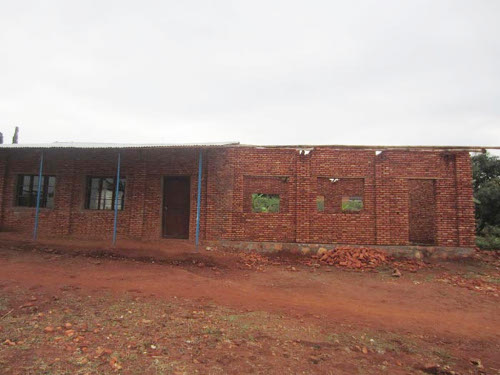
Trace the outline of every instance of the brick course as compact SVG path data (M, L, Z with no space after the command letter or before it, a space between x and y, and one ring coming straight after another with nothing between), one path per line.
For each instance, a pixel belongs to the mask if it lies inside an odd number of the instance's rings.
M258 241L300 243L331 243L409 246L414 238L424 238L427 243L447 247L474 247L474 211L472 192L470 157L467 151L426 151L387 150L377 154L373 150L326 147L316 147L307 155L292 147L268 148L238 146L204 149L200 227L202 241ZM144 148L140 149L48 149L44 151L44 174L56 176L55 208L41 208L39 231L40 235L82 238L111 239L113 224L113 212L84 209L87 176L115 176L118 150L122 157L122 176L126 177L125 208L119 212L118 238L154 240L162 237L162 220L163 177L173 175L189 176L191 185L190 240L195 237L198 148ZM0 225L3 230L31 233L34 221L34 208L14 206L17 174L37 174L40 150L26 149L0 149ZM255 213L251 211L251 193L281 194L280 213ZM432 203L433 213L421 206L423 220L412 220L411 195L424 190ZM364 208L358 212L342 212L338 202L342 194L358 196L360 190ZM319 213L316 206L316 195L325 195L327 201L335 201L335 207ZM329 178L340 179L341 192L328 192Z

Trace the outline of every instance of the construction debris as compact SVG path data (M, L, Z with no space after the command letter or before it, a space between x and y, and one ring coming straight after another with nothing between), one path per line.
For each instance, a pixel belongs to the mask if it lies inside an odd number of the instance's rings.
M332 250L324 251L323 250L322 255L316 255L312 257L318 259L320 263L332 266L338 266L353 269L372 269L381 265L389 262L389 257L384 252L371 248L365 247L361 247L339 246Z
M253 251L251 252L242 252L238 253L240 268L244 269L264 271L266 266L281 265L286 265L288 270L295 271L292 266L300 264L310 267L312 272L314 272L323 266L327 266L325 271L328 271L328 266L332 266L361 271L372 271L377 272L376 268L382 266L391 267L393 277L401 277L403 272L407 271L414 273L423 268L428 268L432 266L422 260L410 259L402 259L397 261L385 252L375 248L365 247L358 247L345 245L329 250L325 248L321 248L314 254L305 256L301 253L297 254L290 254L286 257L282 252L278 255L275 254L271 256Z
M426 263L420 260L410 259L406 259L402 261L396 261L392 262L393 265L396 269L410 272L414 273L423 268L429 268L429 264Z
M393 272L391 276L394 277L401 277L402 275L400 271L396 268L393 271Z
M267 257L255 252L251 252L249 253L240 253L238 254L240 258L239 262L243 267L241 268L248 269L252 269L256 270L263 271L263 266L268 265L271 263L268 257Z
M493 281L489 282L480 278L469 278L458 275L448 274L450 273L445 273L436 280L442 282L475 291L487 293L491 293L498 297L500 290L497 284Z

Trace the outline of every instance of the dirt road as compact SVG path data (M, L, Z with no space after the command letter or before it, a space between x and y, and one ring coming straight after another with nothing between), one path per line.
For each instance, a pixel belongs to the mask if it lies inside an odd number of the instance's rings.
M0 253L0 285L6 290L15 286L56 294L63 287L75 290L84 295L108 292L115 296L130 295L169 301L174 297L204 303L210 303L244 312L263 311L274 314L281 314L329 329L349 329L375 331L388 331L403 335L409 334L446 343L456 358L461 358L463 367L470 357L479 356L493 368L500 368L499 348L500 330L499 297L494 293L481 293L440 281L440 275L444 273L484 273L490 270L476 264L445 263L414 273L404 273L402 278L392 278L389 272L368 273L350 272L328 267L312 268L297 264L293 271L282 265L267 265L256 270L247 268L237 255L205 252L198 256L181 257L162 264L122 259L94 258L4 248Z

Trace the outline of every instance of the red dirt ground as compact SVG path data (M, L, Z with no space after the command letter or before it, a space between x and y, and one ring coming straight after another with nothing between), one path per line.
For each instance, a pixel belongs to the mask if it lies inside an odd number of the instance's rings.
M330 347L319 350L329 355L328 359L310 360L318 354L314 351L301 353L306 365L288 367L290 360L285 356L279 361L266 359L281 344L270 342L265 354L254 352L262 361L263 370L249 368L247 372L264 373L283 373L292 368L292 373L422 373L420 367L436 363L442 366L438 369L428 368L427 373L500 373L500 322L498 288L500 277L498 264L470 261L438 263L414 273L402 271L402 278L391 278L392 268L381 268L378 273L348 271L326 266L307 267L295 258L263 259L250 266L243 256L202 249L197 255L187 246L181 251L166 253L140 249L134 252L133 245L113 252L119 255L126 254L129 258L109 257L103 250L83 244L42 243L36 245L3 237L0 247L0 296L16 300L15 294L37 295L36 300L60 293L62 286L74 295L95 296L110 295L110 299L128 296L140 298L143 303L163 301L198 310L209 304L240 314L262 312L269 315L270 321L277 316L290 320L290 331L296 323L351 339L335 343L362 356L376 357L356 364L357 358ZM412 341L412 351L384 350L363 346L364 337L371 334L376 337L387 335L399 342ZM172 373L237 373L243 364L237 361L230 364L218 363L220 370L203 372L207 365L190 358L186 372L172 369ZM465 280L481 279L489 289L460 287L450 275ZM15 315L20 309L12 304L0 311L0 316L13 310L9 315ZM125 361L120 369L114 368L113 372L134 373ZM44 357L62 356L55 350L44 349ZM23 373L21 367L9 364L10 373ZM241 347L236 346L228 352L237 357ZM3 329L0 333L0 341L10 340ZM480 358L481 366L473 365L469 360ZM0 321L0 328L7 323ZM272 337L279 342L281 337Z

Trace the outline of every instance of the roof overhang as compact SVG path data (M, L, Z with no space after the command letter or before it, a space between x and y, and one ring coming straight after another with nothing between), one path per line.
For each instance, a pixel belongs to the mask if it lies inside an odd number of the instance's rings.
M240 142L199 143L189 143L167 144L163 143L153 144L137 144L115 143L91 143L69 142L56 142L52 143L20 144L1 144L0 149L131 149L154 148L213 148L237 146Z
M410 145L328 145L263 145L241 144L237 142L194 143L176 143L168 144L164 143L150 144L104 143L57 142L52 143L20 144L1 144L0 149L83 149L155 149L178 148L242 148L283 149L306 150L312 150L316 148L325 148L341 150L354 150L377 151L397 150L402 151L441 151L456 152L460 151L471 152L485 152L489 149L494 150L500 150L500 146L432 146Z

